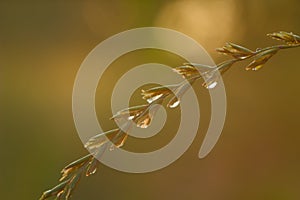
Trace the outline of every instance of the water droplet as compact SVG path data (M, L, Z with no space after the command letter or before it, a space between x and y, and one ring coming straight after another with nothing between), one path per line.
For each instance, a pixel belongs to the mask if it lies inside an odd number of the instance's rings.
M130 116L126 119L131 120L136 116L133 115L131 116Z
M144 123L137 125L139 128L148 128L148 125L146 124L142 124Z
M163 96L163 94L159 94L159 95L154 96L148 99L147 100L148 103L151 103L156 100Z
M212 89L215 88L218 83L217 81L214 81L206 85L207 90L208 89Z
M113 151L115 149L115 145L113 144L112 144L109 149L111 151Z
M169 102L168 107L171 108L175 108L180 104L180 100L176 98L176 100L172 101Z

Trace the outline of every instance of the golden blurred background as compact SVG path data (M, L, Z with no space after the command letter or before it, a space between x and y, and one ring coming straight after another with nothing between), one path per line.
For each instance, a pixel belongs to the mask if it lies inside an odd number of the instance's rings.
M58 183L59 171L69 162L87 153L82 144L75 130L72 114L72 89L77 71L87 54L99 43L112 35L131 28L150 26L166 27L183 32L202 44L217 62L228 58L214 52L214 48L221 47L227 40L253 49L279 43L266 37L267 33L283 30L300 34L299 8L300 4L298 0L279 1L275 0L213 0L209 1L197 0L107 1L36 1L28 2L0 1L0 52L1 142L0 189L1 199L16 199L27 200L38 199L42 192ZM280 52L272 58L263 69L257 72L246 72L243 68L246 64L237 64L224 77L227 95L228 111L225 125L221 138L209 156L202 160L197 157L209 119L209 102L207 93L198 83L194 87L198 92L201 109L201 120L198 136L187 152L178 160L167 168L149 174L127 174L102 166L96 175L82 180L73 197L74 200L91 199L141 199L145 200L160 199L207 199L211 200L260 199L300 199L300 147L299 124L300 98L298 79L300 73L299 58L300 49L292 49ZM97 91L97 110L100 123L109 128L115 125L107 119L112 115L109 109L108 89L113 87L114 80L109 79L115 75L120 76L120 71L113 67L103 82L108 86ZM134 64L158 60L167 62L171 66L181 65L179 58L154 52L138 53L134 56L125 58L117 65L130 67ZM177 121L177 110L169 113L171 122ZM167 133L174 131L174 127L169 123L163 130ZM135 141L130 141L124 146L129 147ZM146 144L162 146L164 141L160 144Z

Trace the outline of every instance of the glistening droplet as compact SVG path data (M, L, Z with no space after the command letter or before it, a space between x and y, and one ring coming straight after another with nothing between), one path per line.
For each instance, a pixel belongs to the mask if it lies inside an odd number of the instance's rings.
M173 100L172 98L168 104L168 107L171 108L175 108L180 104L180 100L176 97L173 98Z
M212 89L215 88L218 83L217 81L214 81L206 85L207 90L208 89Z

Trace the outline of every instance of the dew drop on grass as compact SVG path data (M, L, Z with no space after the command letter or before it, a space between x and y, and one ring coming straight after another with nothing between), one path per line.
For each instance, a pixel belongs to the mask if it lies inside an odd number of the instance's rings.
M134 119L135 116L133 115L131 116L130 116L126 119L130 120Z
M218 83L216 82L218 81L216 81L209 83L206 87L207 89L211 89L215 88Z
M154 96L151 98L147 99L147 102L150 103L151 103L163 96L163 94L159 94L159 95Z
M115 145L113 144L112 144L109 149L109 151L113 151L115 149Z
M168 107L171 108L175 108L180 104L180 100L178 98L176 101L172 102L169 103Z

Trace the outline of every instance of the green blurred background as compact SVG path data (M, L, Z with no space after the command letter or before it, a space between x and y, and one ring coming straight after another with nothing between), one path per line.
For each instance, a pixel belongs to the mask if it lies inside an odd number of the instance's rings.
M253 49L279 43L264 36L270 32L284 30L300 34L300 25L299 0L278 1L274 0L228 0L224 1L180 0L175 1L159 0L146 1L131 0L127 1L37 1L28 2L0 1L0 99L1 141L0 189L1 199L16 199L27 200L38 199L43 191L57 184L60 170L69 162L86 153L75 129L72 116L72 89L76 74L83 60L94 47L108 37L128 29L146 26L155 26L171 28L182 32L192 37L204 46L217 62L227 58L214 53L214 49L221 46L227 41L238 43ZM221 138L209 156L200 161L197 156L209 119L209 102L207 91L201 88L199 83L194 86L199 96L202 120L197 138L184 156L167 168L148 174L127 174L102 166L97 174L82 181L73 196L73 200L92 199L208 199L212 200L259 199L300 199L300 154L299 117L300 105L299 80L300 67L298 66L300 49L293 49L278 53L260 72L246 72L243 68L246 63L236 65L224 77L228 101L228 109L226 122ZM107 87L97 91L97 110L100 123L109 128L115 125L107 119L112 114L109 109L108 88L112 88L114 81L109 77L121 75L116 67L108 71L104 82ZM125 56L119 65L131 67L135 64L160 60L175 66L180 65L180 59L153 51L149 52ZM164 130L165 134L174 131L173 123L178 119L178 110L169 113L171 121ZM157 136L157 140L162 142L168 141ZM129 140L127 147L133 142Z

